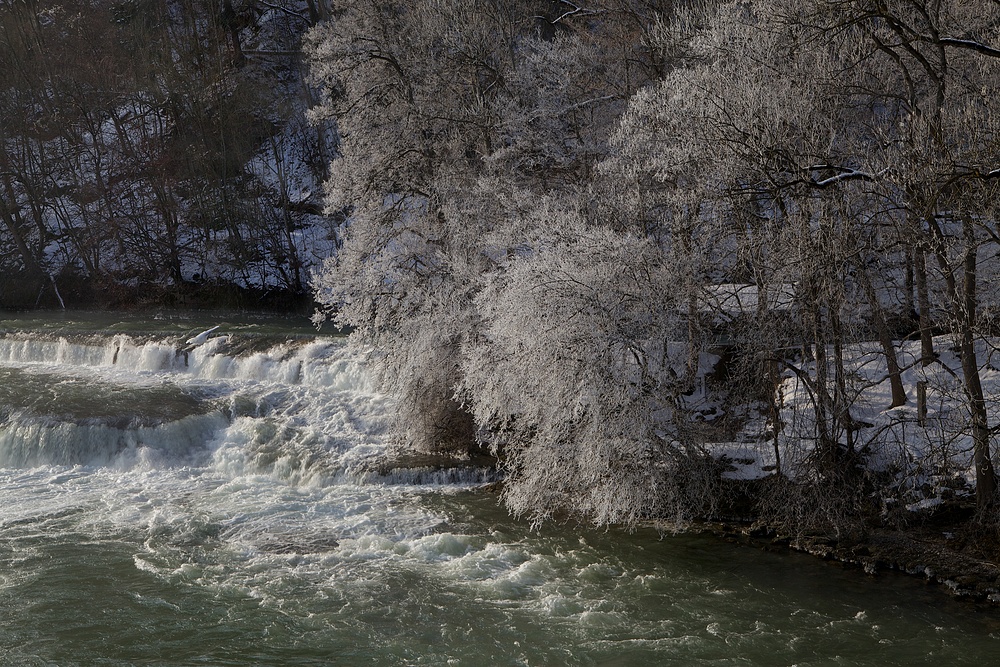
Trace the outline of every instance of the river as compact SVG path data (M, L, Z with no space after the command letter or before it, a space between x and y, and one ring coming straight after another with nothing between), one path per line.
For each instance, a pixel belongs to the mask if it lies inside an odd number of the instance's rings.
M289 320L208 315L140 317L52 315L3 319L0 359L0 665L983 665L1000 658L1000 612L948 599L940 590L903 576L870 577L801 555L764 552L707 537L549 526L537 531L507 515L481 484L490 474L474 467L448 474L426 470L388 472L371 465L386 453L392 402L369 385L360 361L337 336L319 335Z

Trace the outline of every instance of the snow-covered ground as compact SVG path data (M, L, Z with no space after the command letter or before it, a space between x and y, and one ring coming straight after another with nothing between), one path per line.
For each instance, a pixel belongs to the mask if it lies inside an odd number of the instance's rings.
M919 364L920 341L897 342L897 352L907 397L906 405L893 408L885 358L877 344L858 344L845 349L848 397L851 401L850 416L858 427L854 434L854 448L863 454L869 470L886 473L908 509L925 509L939 504L944 496L971 494L975 487L975 471L972 460L973 444L962 382L961 362L949 337L935 337L936 362L923 369ZM816 445L816 421L811 392L800 377L789 370L783 374L775 396L781 421L775 438L774 425L764 414L746 422L736 441L715 443L709 446L714 455L727 458L732 469L724 475L730 479L753 480L772 475L779 467L782 474L794 478L804 473L806 459ZM998 341L983 340L976 346L991 425L1000 420L1000 370L993 363L992 354ZM928 386L926 417L921 425L917 405L917 384L923 380Z

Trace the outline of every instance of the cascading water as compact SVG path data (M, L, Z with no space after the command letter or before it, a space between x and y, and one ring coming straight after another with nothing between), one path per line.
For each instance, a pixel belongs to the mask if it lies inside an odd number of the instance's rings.
M705 538L550 527L536 533L504 514L492 492L476 490L492 473L478 466L393 468L387 461L392 402L369 384L360 358L339 338L216 330L202 337L190 322L186 331L85 331L9 331L0 342L0 664L54 665L414 665L981 664L981 653L1000 641L997 624L908 581L874 583L804 559L740 549Z

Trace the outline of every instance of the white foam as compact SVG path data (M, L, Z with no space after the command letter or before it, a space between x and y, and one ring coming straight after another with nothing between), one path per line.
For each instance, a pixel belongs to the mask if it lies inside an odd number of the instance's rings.
M279 344L268 350L233 356L224 352L229 336L217 336L193 347L174 340L137 341L124 334L71 341L64 337L55 339L39 338L18 334L0 337L0 363L21 366L42 365L60 367L65 371L76 368L114 368L124 373L180 373L193 378L212 380L246 380L291 385L305 385L332 390L374 393L374 389L356 353L351 352L342 342L322 339L305 343Z

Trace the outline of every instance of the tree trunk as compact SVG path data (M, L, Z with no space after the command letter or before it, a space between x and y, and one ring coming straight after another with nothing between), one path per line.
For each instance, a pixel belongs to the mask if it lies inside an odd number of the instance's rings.
M971 330L966 328L963 332L960 346L965 386L969 399L974 449L974 463L976 475L976 490L977 508L981 512L991 509L995 503L996 491L996 478L990 449L988 417Z
M918 322L921 345L921 357L920 362L921 368L927 368L934 358L933 341L931 331L930 309L925 256L923 248L917 247L914 253L914 270L917 295L918 315ZM927 404L927 381L922 376L917 385L917 405L918 423L922 426L926 426Z
M863 267L859 267L858 274L863 290L871 308L872 318L886 360L891 392L891 400L890 409L907 404L907 398L901 376L901 372L896 353L884 315L868 273Z
M22 231L24 224L16 203L16 195L9 177L5 175L3 182L10 200L10 205L6 196L0 196L0 214L7 228L11 238L21 257L23 266L26 272L35 277L43 276L43 271L37 259L30 249Z
M815 389L814 404L818 447L823 450L827 450L832 442L831 432L829 426L829 419L831 403L828 386L828 362L827 358L826 341L822 324L822 315L817 290L811 284L808 297L813 339L813 354L815 369Z
M854 422L850 413L850 403L847 392L843 347L843 329L839 313L835 307L831 306L829 316L831 333L833 337L834 375L833 418L834 416L833 432L836 436L842 428L846 434L848 450L854 452Z
M921 344L921 364L924 368L929 365L935 357L931 327L930 308L930 301L927 280L927 273L924 250L918 249L916 255L915 274L918 298L919 318L919 328Z
M977 254L972 223L967 220L963 223L966 241L963 277L963 297L964 303L960 304L960 348L965 386L968 395L974 448L974 462L976 474L977 508L981 512L991 509L995 503L996 493L996 478L990 450L990 432L986 405L974 343L974 331L977 309L977 287L976 282Z

